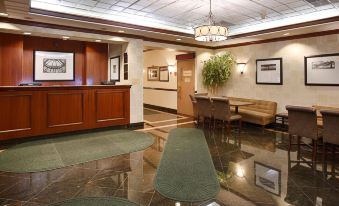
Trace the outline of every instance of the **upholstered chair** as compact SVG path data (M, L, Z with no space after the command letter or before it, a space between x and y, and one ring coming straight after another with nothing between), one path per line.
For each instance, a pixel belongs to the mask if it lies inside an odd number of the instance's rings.
M197 117L198 117L197 112L197 103L196 99L194 95L190 94L189 96L191 100L193 109L193 116L195 121L197 121L197 125L199 123Z
M211 124L211 122L213 117L213 108L210 97L204 96L195 96L195 97L197 104L197 118L199 123L201 118L203 120L203 124L205 124L206 119L209 119ZM208 125L211 126L211 125L212 124Z
M214 122L214 128L215 126L215 125L218 120L222 121L222 126L224 127L226 122L227 133L230 135L231 133L231 123L234 122L238 122L238 128L239 134L241 130L241 125L242 123L241 118L242 118L240 115L232 114L230 108L230 103L228 99L226 98L214 97L212 98L211 98L214 110L214 116L213 114Z
M309 138L312 142L312 159L311 164L314 170L316 169L317 144L319 136L318 128L317 123L317 116L316 109L310 107L290 106L286 106L288 113L289 131L288 129L289 135L289 155L291 149L293 137L297 137L297 161L290 161L300 163L302 162L307 163L311 163L303 158L301 161L301 153L300 149L301 143L301 138Z
M327 176L327 146L330 145L332 146L332 176L335 176L335 150L337 145L339 145L339 111L327 110L321 110L320 113L322 114L323 124L323 133L322 131L323 139L323 145L324 143L323 150L323 171L326 176Z

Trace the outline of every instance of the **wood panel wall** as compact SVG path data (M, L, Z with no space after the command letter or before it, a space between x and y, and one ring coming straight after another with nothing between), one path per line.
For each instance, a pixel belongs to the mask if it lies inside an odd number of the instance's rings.
M21 83L33 82L33 56L34 50L50 51L71 52L75 52L75 81L42 82L42 84L47 86L54 85L94 85L99 84L103 80L107 80L108 72L108 44L102 43L87 42L49 38L28 36L11 34L0 33L0 86L15 86Z

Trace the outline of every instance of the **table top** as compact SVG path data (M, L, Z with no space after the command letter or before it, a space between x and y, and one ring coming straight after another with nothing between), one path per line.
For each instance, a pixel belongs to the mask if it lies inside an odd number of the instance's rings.
M229 103L230 101L230 106L245 106L254 105L255 103L250 102L240 101L230 100Z

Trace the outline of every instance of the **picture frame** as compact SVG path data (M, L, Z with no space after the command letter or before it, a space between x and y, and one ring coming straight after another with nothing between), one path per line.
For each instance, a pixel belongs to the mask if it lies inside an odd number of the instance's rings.
M169 82L169 71L167 66L162 66L164 67L160 67L159 70L159 81L162 82Z
M254 176L255 184L256 186L261 188L268 192L277 196L281 196L281 170L272 167L256 161L254 161Z
M111 57L110 60L110 81L113 81L120 82L120 56L114 56L116 57Z
M283 85L283 59L281 58L271 58L267 59L257 59L256 62L256 84L277 85Z
M148 76L148 81L159 81L159 67L148 67L148 74L147 72Z
M33 50L33 81L37 81L41 82L46 81L75 81L75 56L74 52L47 51Z
M305 56L304 59L305 81L305 85L308 86L339 86L339 53L334 53L330 54L326 54L309 56Z

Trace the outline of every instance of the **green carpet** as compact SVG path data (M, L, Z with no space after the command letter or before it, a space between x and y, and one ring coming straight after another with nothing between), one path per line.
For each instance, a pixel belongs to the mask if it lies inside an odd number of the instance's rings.
M134 131L122 130L112 130L108 131L82 134L72 135L33 141L17 145L0 153L0 171L14 172L19 173L45 171L64 167L96 160L143 150L150 146L154 143L154 138L149 134Z
M134 203L124 199L118 198L111 198L91 197L87 197L85 198L81 198L71 199L57 203L52 204L49 206L138 206L138 204Z
M144 111L144 115L150 115L159 114L161 113L153 110L150 110L145 108Z
M154 187L160 194L166 197L177 201L188 202L199 202L211 199L215 197L219 191L220 187L210 153L203 132L200 130L192 128L180 128L171 130L158 168L156 177L154 181Z

